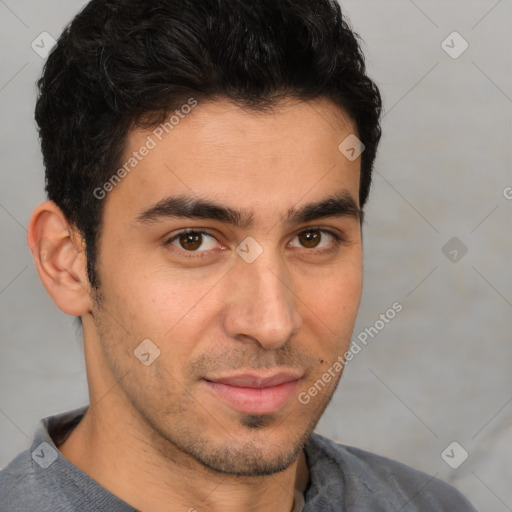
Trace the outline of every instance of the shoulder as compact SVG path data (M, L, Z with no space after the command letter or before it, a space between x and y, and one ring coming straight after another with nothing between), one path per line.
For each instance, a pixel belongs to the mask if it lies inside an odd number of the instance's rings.
M456 489L443 481L391 459L356 448L342 445L317 434L312 434L306 449L310 471L312 498L319 500L320 490L323 486L322 494L330 495L331 499L342 500L346 510L374 509L381 511L401 510L405 512L427 511L432 512L477 512L464 496Z
M60 453L57 447L60 443L78 423L89 406L43 418L36 428L32 445L13 459L0 473L0 512L77 512L97 510L113 512L137 512L135 509L110 492L68 460Z
M40 482L36 478L31 455L31 449L27 449L19 454L4 468L0 472L0 510L11 512L23 512L39 510L42 512L50 511L44 505L48 498L46 489L40 486Z
M0 499L4 498L8 491L13 491L22 489L24 487L29 487L33 484L34 476L30 459L30 453L28 449L19 454L9 462L7 466L0 471Z
M72 472L72 465L60 455L53 440L48 431L51 426L64 428L71 418L79 418L78 414L83 412L83 407L76 410L45 418L39 421L36 427L33 440L30 447L20 453L13 459L0 472L0 510L11 512L55 512L75 510L71 505L70 497L72 493L67 491L62 484L65 478L69 479Z

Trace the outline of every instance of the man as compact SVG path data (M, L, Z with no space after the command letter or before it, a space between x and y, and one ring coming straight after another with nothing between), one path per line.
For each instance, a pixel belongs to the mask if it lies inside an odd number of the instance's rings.
M447 484L393 461L353 448L341 446L312 432L337 387L347 356L362 290L362 219L379 138L380 94L365 72L364 60L355 37L333 0L250 0L92 0L64 31L44 68L36 111L45 165L49 200L35 208L27 237L42 282L59 309L81 320L91 405L42 420L30 449L16 457L0 474L0 509L7 511L274 511L475 511L468 501Z

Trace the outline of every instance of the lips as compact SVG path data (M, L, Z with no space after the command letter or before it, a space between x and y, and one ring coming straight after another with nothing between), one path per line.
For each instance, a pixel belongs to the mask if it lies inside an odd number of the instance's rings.
M219 400L240 412L247 414L268 414L273 413L284 407L294 393L303 374L296 371L282 371L270 373L248 373L205 378L204 381L210 392Z
M265 377L252 374L245 374L233 376L207 379L209 381L236 387L255 388L267 388L279 385L288 382L298 380L301 376L300 374L288 372L281 372Z

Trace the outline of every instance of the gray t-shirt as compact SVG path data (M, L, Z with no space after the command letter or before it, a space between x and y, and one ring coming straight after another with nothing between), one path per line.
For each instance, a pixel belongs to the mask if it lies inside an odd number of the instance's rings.
M338 444L318 434L313 434L305 447L305 451L310 475L310 481L304 493L304 512L476 512L470 503L453 487L437 479L392 460L354 448ZM14 458L0 473L0 512L137 512L134 508L108 491L60 454L56 447L66 438L81 419L88 406L40 420L31 447Z

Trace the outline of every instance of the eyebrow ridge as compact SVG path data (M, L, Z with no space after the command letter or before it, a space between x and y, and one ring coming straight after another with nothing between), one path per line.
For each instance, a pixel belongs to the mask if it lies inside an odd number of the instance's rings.
M359 208L350 194L346 190L336 195L328 197L320 202L307 204L297 209L293 208L289 210L286 218L286 222L291 223L304 223L315 220L328 217L335 217L348 216L357 218L362 224L364 215L363 211Z
M145 224L157 222L165 218L180 217L192 219L206 219L215 220L243 228L250 228L253 224L254 213L218 204L210 200L198 199L186 196L171 196L161 200L153 206L143 212L136 218L136 222ZM280 220L287 224L304 223L323 218L347 216L356 217L362 224L363 220L363 212L358 206L350 194L346 190L315 203L309 203L299 208L290 208Z
M170 196L160 201L150 208L141 213L135 220L140 223L152 223L168 217L180 217L194 219L212 219L242 227L250 227L252 223L253 214L219 204L208 200L196 199L186 196Z

